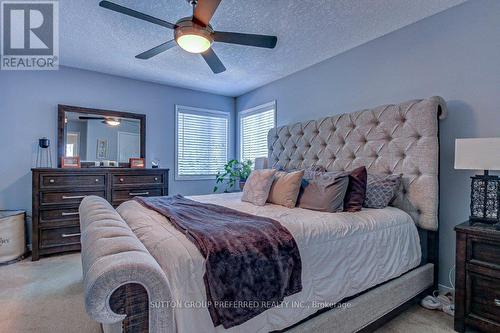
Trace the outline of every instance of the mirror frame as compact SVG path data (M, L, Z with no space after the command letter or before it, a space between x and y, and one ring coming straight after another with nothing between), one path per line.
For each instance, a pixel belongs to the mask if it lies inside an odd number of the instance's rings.
M61 158L64 157L64 133L66 112L83 113L113 117L138 119L140 122L140 157L146 159L146 115L142 114L108 110L88 108L65 105L58 105L58 132L57 137L58 141L58 167L61 168ZM129 163L121 163L119 167L129 167ZM88 167L93 166L93 164L85 165L82 162L82 167Z

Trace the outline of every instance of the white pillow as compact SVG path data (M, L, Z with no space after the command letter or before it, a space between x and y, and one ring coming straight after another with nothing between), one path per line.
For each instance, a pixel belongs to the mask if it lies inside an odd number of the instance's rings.
M276 170L272 169L264 169L260 170L253 170L245 183L243 190L243 194L241 198L242 201L246 201L258 206L264 206L267 200L269 195L270 189L273 183Z

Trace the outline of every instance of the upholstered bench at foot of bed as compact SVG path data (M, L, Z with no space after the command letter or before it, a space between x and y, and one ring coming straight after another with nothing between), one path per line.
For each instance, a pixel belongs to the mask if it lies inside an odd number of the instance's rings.
M103 324L113 324L120 323L125 319L127 304L117 304L114 299L123 299L124 293L136 298L141 298L141 290L147 292L147 297L142 296L140 304L135 302L134 306L142 306L149 317L144 321L148 322L149 332L175 332L175 327L172 308L167 306L149 306L153 304L158 305L169 304L171 297L170 289L166 276L156 261L150 254L121 217L108 202L99 197L89 196L84 199L79 208L81 231L83 278L86 310L90 317Z

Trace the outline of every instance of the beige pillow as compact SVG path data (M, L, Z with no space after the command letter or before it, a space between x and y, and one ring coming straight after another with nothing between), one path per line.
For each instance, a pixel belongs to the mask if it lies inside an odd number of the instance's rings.
M253 170L245 183L241 200L252 203L258 206L262 206L266 203L269 193L271 187L273 183L276 170L272 169L264 169L260 170Z
M281 205L286 207L291 208L295 207L298 196L299 193L304 172L302 169L301 171L289 172L280 171L276 172L273 184L272 184L267 201L274 204Z

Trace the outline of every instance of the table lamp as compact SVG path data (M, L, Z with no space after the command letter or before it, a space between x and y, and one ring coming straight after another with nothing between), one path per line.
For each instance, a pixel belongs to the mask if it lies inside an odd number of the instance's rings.
M484 170L484 174L471 177L471 189L470 220L475 222L490 223L498 223L500 220L500 181L498 176L488 174L490 170L500 170L500 138L474 138L472 139L456 139L455 146L455 169Z

